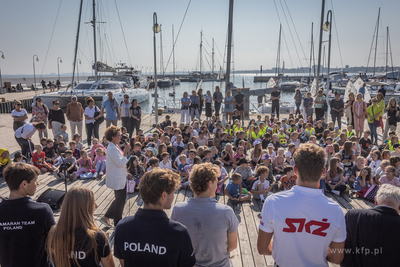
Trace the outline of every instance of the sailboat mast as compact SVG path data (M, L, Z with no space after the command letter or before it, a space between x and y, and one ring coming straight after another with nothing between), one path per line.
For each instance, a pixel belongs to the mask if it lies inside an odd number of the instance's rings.
M172 32L173 48L173 92L175 95L175 54L174 49L175 45L174 32L174 27L172 24Z
M212 74L214 74L214 38L212 38Z
M312 21L311 30L311 39L310 54L310 63L309 78L309 82L311 82L311 77L312 67L312 63L313 47L313 23Z
M320 69L321 60L322 44L322 37L323 31L322 26L324 23L324 16L325 0L322 0L321 20L320 24L319 41L318 59L317 74L317 88L319 87Z
M281 32L282 26L280 23L279 37L278 46L277 55L276 70L275 75L277 72L277 76L279 76L280 72L280 56L281 40Z
M228 30L228 38L227 57L227 61L226 78L225 76L226 82L226 92L228 88L228 86L230 83L230 77L231 57L231 53L233 25L233 8L234 0L230 0L229 3L229 11Z
M200 49L200 67L199 65L200 69L200 76L201 78L202 64L202 32L201 30L201 34Z
M375 49L374 64L373 76L375 76L376 60L377 48L378 38L379 28L380 12L380 7L378 13L377 25L377 29L376 33L377 32L376 36Z
M163 52L162 37L162 29L160 32L160 68L162 68L163 78L165 73L165 71L164 73L163 58ZM160 26L162 26L161 23Z
M93 0L93 17L92 24L93 28L94 46L94 60L95 76L95 80L98 81L98 77L97 58L97 52L96 35L96 15L95 4L95 0Z
M388 45L389 37L388 39L389 35L389 27L387 27L387 33L386 48L386 64L385 69L386 67L386 77L387 79L388 67Z
M80 8L78 22L77 32L76 39L75 47L74 58L73 70L72 74L71 89L74 87L74 79L75 71L77 56L78 47L79 39L80 30L81 16L82 12L83 0L81 0L80 4ZM78 79L79 81L79 76ZM72 94L72 89L71 92Z

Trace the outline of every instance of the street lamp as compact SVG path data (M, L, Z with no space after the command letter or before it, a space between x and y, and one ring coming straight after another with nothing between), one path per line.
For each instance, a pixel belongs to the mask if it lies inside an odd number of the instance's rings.
M59 63L62 63L62 61L61 57L58 57L57 60L58 76L58 80L60 81L60 74L59 67Z
M1 72L1 67L0 70L0 89L4 88L3 87L2 77ZM4 53L1 51L0 50L1 56L2 57L0 58L5 59Z
M35 54L33 57L33 65L34 79L34 87L35 85L34 90L36 90L36 83L35 68L35 58L36 56L36 61L39 61L39 59L37 55Z
M79 59L77 59L77 63L78 61L77 68L77 75L78 85L79 83L79 72L78 67L79 65L78 64L81 64L81 60Z
M324 23L322 27L324 31L328 32L329 30L329 36L328 55L328 63L327 69L328 73L327 77L326 90L329 90L329 82L330 64L331 46L331 39L332 21L332 12L330 9L327 13L327 19L325 23Z
M157 85L157 76L156 57L156 33L158 33L161 31L161 27L157 22L157 15L155 11L153 14L153 26L152 28L153 32L153 36L154 56L154 76L155 96L155 122L157 125L158 121L158 104Z

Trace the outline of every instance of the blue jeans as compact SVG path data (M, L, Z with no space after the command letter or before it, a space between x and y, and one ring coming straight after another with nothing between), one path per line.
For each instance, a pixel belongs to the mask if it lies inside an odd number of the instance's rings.
M374 123L370 123L368 122L369 127L371 134L371 140L373 144L375 139L376 144L378 142L377 127L374 126Z
M295 115L299 114L300 115L301 114L300 110L301 102L300 103L296 103L296 114Z
M104 172L106 168L106 160L102 160L104 161L97 161L96 168L96 172L100 172L100 171Z

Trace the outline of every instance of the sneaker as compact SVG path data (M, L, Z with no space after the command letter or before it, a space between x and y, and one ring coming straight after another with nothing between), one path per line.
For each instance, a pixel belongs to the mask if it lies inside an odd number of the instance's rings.
M65 180L65 176L64 173L58 173L58 175L60 178L60 180Z
M71 179L72 181L76 181L77 179L75 171L73 174L72 172Z
M340 196L340 191L335 190L331 190L331 192L339 196Z
M98 172L96 172L94 173L92 178L94 178L94 179L98 177Z
M88 145L88 149L90 150L91 149L91 145Z
M112 228L112 226L109 222L109 219L104 217L103 215L103 217L99 219L99 222L106 226L106 227L111 228Z
M60 173L56 172L55 171L54 176L57 178L55 179L61 180L62 179L60 175Z
M99 177L102 177L104 175L103 171L100 171L99 173Z

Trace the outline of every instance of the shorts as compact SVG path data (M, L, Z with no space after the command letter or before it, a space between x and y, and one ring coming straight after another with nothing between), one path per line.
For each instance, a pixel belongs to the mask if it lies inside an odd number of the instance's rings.
M240 198L239 193L232 195L233 198L239 198L239 196ZM242 197L248 196L246 194L242 194Z
M243 104L240 106L236 105L236 109L239 111L244 111L244 105Z

